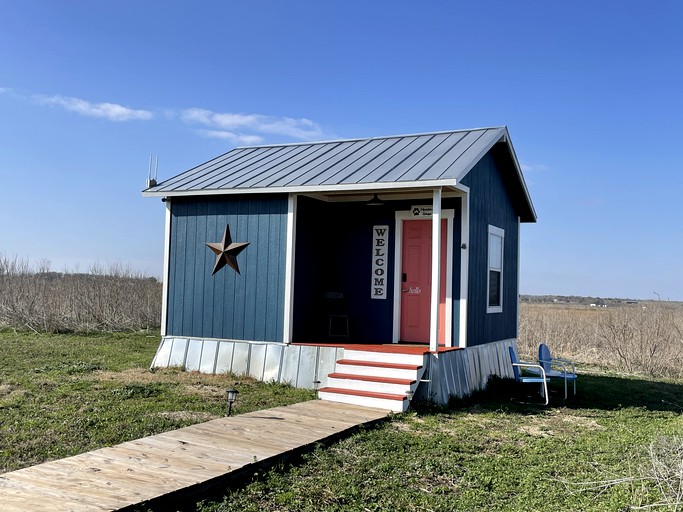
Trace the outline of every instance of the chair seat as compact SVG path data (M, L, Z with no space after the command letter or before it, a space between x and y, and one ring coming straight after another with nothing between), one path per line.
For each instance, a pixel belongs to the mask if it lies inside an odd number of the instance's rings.
M520 382L527 383L542 383L546 381L547 380L540 377L520 377Z
M573 373L559 371L557 370L549 370L551 371L546 371L546 376L550 378L550 377L561 378L571 381L571 380L575 380L577 379L577 375Z
M555 370L546 370L545 373L547 378L560 378L565 379L569 381L575 380L577 379L577 375L573 373L568 372L566 373L561 371ZM525 368L525 372L536 374L540 374L540 370L536 368Z

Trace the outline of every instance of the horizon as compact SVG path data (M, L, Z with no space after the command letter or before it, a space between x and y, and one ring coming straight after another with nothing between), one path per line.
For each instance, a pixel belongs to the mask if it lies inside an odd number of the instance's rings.
M160 201L142 197L151 154L159 156L159 182L243 145L294 143L464 129L482 126L508 126L538 218L537 224L525 224L521 230L520 294L577 296L683 300L683 276L678 259L683 248L678 203L683 187L683 154L678 150L677 121L683 113L683 72L675 64L683 49L678 27L683 5L671 0L649 5L633 2L513 5L499 0L470 5L397 2L322 4L308 0L290 5L267 0L257 4L118 2L57 4L35 0L18 3L0 0L0 58L3 62L0 101L0 256L24 258L34 264L47 259L55 271L121 264L160 279L163 260L164 208Z

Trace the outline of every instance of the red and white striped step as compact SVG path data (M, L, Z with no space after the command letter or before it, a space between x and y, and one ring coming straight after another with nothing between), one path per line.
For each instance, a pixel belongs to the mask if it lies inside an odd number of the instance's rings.
M408 397L415 392L425 369L425 354L409 354L390 352L351 350L345 349L344 358L337 361L335 372L328 375L328 386L319 390L319 398L321 399L389 410L397 412L405 412L410 404Z

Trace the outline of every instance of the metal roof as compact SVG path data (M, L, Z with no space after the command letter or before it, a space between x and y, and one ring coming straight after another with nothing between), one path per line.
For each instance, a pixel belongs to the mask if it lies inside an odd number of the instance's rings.
M407 135L304 143L238 147L224 154L143 191L144 196L175 196L285 192L300 193L313 193L365 191L408 188L454 187L497 142L508 144L512 161L529 205L533 209L506 127L494 127Z

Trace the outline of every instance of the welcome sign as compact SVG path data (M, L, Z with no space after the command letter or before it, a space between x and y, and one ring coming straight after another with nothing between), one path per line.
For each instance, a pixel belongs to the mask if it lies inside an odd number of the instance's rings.
M386 299L387 252L387 248L389 225L377 225L373 227L372 277L371 296L372 299Z

